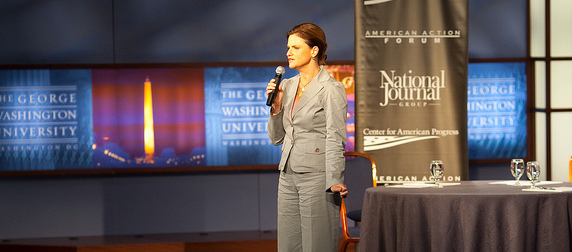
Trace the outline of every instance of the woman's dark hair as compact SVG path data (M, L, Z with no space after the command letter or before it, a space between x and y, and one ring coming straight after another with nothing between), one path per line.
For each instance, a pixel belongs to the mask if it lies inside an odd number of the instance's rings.
M291 35L296 35L303 39L312 49L316 45L319 49L317 57L319 65L324 65L327 57L325 53L327 49L326 37L322 29L318 26L312 23L303 23L296 26L290 30L287 34L287 39Z

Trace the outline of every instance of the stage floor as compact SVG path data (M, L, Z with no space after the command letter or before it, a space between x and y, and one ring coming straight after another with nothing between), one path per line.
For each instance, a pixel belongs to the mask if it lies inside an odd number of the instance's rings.
M5 252L95 252L137 252L141 251L150 252L227 252L276 251L276 231L242 231L240 232L187 233L175 234L157 234L135 235L108 236L86 237L39 238L37 239L9 239L0 241L0 251ZM348 251L354 251L354 247L351 243Z

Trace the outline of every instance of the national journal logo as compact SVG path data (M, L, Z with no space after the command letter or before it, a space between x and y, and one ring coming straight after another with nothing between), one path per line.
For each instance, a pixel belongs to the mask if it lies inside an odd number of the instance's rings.
M380 70L380 87L381 93L379 105L382 107L390 106L409 107L425 107L431 105L441 105L442 89L446 89L446 82L445 78L446 74L445 70L441 70L437 73L431 75L429 74L419 74L411 70L404 73L393 70Z

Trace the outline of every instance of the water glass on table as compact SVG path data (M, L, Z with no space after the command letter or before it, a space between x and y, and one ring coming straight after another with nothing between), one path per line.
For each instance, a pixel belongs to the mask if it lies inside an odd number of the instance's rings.
M531 189L537 189L536 184L538 180L540 177L540 166L538 162L536 161L529 161L531 162L527 162L527 176L528 178L531 182Z
M430 166L431 177L434 179L435 183L435 188L441 188L443 187L440 183L439 185L439 180L443 177L444 169L443 162L440 160L432 160Z
M525 164L523 159L513 159L511 160L510 169L511 173L515 179L516 181L515 186L519 186L521 185L519 181L522 176L525 172Z

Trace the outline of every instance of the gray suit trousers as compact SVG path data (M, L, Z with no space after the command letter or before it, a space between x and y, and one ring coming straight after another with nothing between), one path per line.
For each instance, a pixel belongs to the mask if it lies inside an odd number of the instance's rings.
M325 191L326 176L325 172L311 172L297 173L292 171L287 163L285 169L280 174L278 189L278 252L285 252L301 251L308 252L334 252L338 250L338 246L340 219L340 208L341 200L339 194Z

